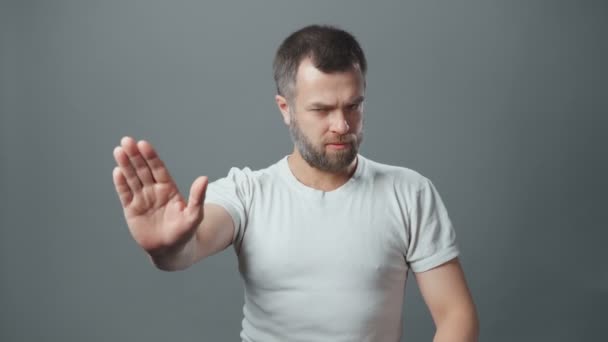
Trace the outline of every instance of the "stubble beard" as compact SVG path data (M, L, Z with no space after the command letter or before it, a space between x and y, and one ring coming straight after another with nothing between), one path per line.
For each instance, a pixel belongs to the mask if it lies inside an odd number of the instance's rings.
M316 147L301 130L295 118L295 115L292 115L289 127L291 138L302 157L309 165L322 171L335 173L343 170L351 164L358 154L359 147L363 140L363 130L356 134L354 140L349 141L350 148L346 148L342 150L337 150L331 153L327 153L325 149L325 142L321 147ZM340 139L347 139L344 136Z

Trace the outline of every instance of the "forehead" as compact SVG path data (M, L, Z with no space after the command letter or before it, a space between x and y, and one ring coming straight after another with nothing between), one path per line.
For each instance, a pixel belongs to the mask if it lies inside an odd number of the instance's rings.
M348 101L364 95L364 79L362 73L359 68L355 66L347 71L339 72L326 73L316 68L310 59L306 58L300 64L297 70L295 87L296 101L314 102L312 101L330 103Z

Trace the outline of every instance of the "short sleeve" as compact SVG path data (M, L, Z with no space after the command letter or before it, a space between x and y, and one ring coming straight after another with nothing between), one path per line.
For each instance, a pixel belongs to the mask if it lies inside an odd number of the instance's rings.
M406 260L413 272L422 272L431 269L444 263L458 256L459 252L456 242L454 230L446 208L438 192L432 182L425 178L416 194L413 205L410 210L410 220L408 246L406 254Z
M234 224L235 230L232 242L236 248L240 245L247 222L247 211L250 201L250 181L251 171L247 168L242 170L234 167L230 169L227 176L214 181L208 184L205 199L205 203L212 203L222 206L231 216Z

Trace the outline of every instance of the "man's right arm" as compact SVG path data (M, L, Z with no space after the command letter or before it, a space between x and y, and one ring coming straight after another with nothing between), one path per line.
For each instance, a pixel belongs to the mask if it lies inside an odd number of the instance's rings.
M197 250L195 262L217 253L225 249L232 244L235 228L232 218L228 212L220 205L208 203L210 204L204 204L204 219L201 223L195 235Z
M205 196L209 178L201 175L191 185L188 202L180 193L174 180L151 144L143 140L136 142L132 137L122 137L120 146L115 147L113 154L117 164L112 172L113 182L122 206L128 228L136 242L146 251L155 265L162 270L176 270L183 269L208 256L225 249L232 241L235 230L231 215L219 205L205 203Z
M204 205L204 218L198 227L195 233L192 237L180 250L175 252L157 256L150 256L152 263L158 268L167 271L171 271L182 270L187 268L209 256L216 254L222 251L232 244L235 227L231 216L222 206L210 203Z

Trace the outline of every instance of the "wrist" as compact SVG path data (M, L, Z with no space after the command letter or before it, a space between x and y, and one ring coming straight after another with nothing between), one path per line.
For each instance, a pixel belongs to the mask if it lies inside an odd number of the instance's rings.
M148 252L149 259L157 268L166 271L175 271L184 269L188 267L192 264L192 247L194 238L191 238L184 243L166 248L160 251L154 252Z

